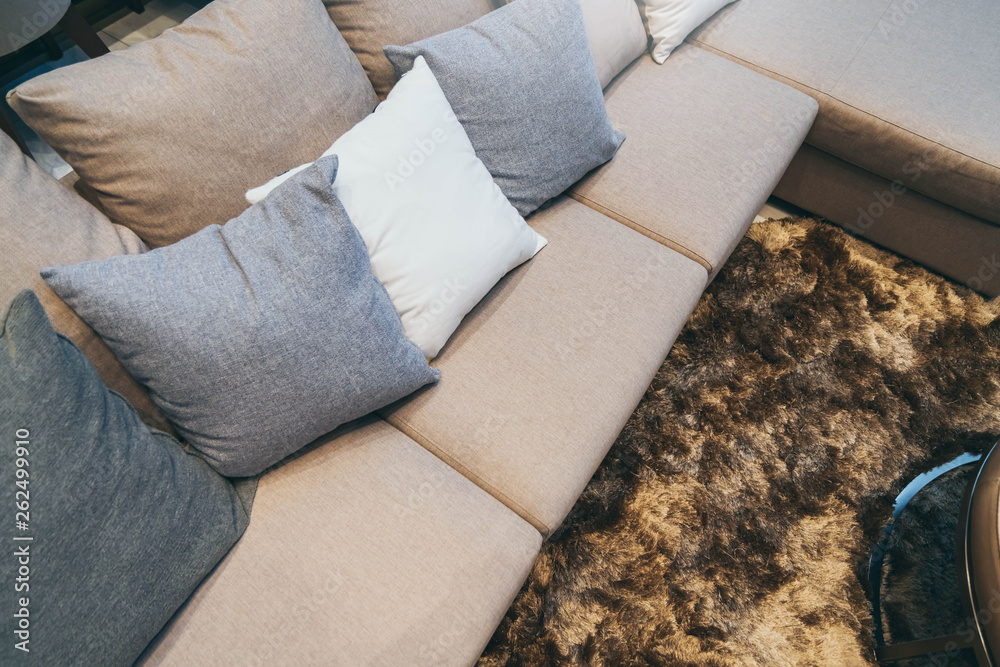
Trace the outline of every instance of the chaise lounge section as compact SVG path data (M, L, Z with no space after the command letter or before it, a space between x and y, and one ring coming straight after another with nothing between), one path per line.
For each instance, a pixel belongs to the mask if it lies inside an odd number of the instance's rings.
M820 103L819 115L803 146L775 191L775 195L989 295L1000 295L1000 128L995 121L1000 99L1000 60L996 55L997 34L1000 30L1000 8L993 2L927 2L894 0L827 2L820 0L742 0L723 9L687 39L691 44L729 59L808 94Z

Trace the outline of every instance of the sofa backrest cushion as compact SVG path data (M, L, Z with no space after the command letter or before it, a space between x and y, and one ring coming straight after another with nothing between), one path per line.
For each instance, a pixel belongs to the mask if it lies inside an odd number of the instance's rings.
M131 228L151 247L165 246L212 224L222 224L245 210L244 191L316 156L344 132L370 113L378 101L361 67L319 2L270 0L216 0L177 27L130 48L56 70L27 81L10 92L8 100L20 116L76 170L82 180L95 191L112 220Z
M329 15L362 64L380 100L386 97L397 79L392 66L383 54L383 46L394 44L406 44L457 28L473 21L494 9L494 0L324 0ZM500 5L504 0L496 0Z
M593 57L602 88L606 87L625 67L645 53L648 42L648 35L636 0L580 0L582 10Z
M148 429L127 402L104 386L93 367L73 344L53 330L37 298L27 289L14 298L0 327L0 423L6 442L0 453L0 477L8 505L22 514L9 517L11 530L17 529L0 564L0 573L12 588L3 628L8 639L0 662L17 665L15 642L26 641L27 659L45 665L93 664L130 665L210 571L221 560L247 527L255 481L242 481L234 486L166 434Z
M404 46L386 46L384 51L399 76L411 70L417 57L424 56L478 155L510 202L524 218L588 173L613 157L626 136L611 126L596 70L579 0L517 0L463 27Z
M73 341L93 364L108 387L122 394L137 410L147 424L162 429L169 429L166 419L150 399L146 390L129 375L99 337L45 284L38 273L41 268L55 264L68 264L126 254L136 254L145 250L143 243L128 229L114 224L75 193L63 186L22 154L12 140L0 132L0 310L5 308L24 288L33 290L43 305L55 329Z
M252 476L340 425L392 402L439 378L417 346L404 337L400 319L383 285L374 277L365 244L331 188L337 172L337 157L323 158L275 190L268 198L224 226L211 226L176 244L140 255L42 270L43 277L108 343L133 374L146 385L185 441L201 453L219 473L233 477Z
M592 53L602 88L606 87L614 77L633 61L644 54L648 41L642 18L635 0L580 0Z

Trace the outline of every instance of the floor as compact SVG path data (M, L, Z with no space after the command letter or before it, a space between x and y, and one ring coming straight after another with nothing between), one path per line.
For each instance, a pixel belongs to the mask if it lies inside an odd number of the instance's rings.
M105 28L99 34L111 51L124 49L143 41L157 36L167 29L177 25L197 11L197 7L181 0L153 0L146 3L146 11L141 14L132 13Z
M155 38L168 29L181 23L199 9L183 0L152 0L146 3L146 10L141 14L131 13L100 31L99 35L111 51L123 50L148 39ZM47 145L25 125L15 118L16 124L27 142L37 162L50 173L70 185L76 180L71 168ZM75 46L67 51L62 59L47 63L0 90L0 94L6 95L7 91L26 80L57 68L85 60L86 56ZM755 219L755 223L771 218L782 218L794 213L781 208L781 203L772 199L764 207Z
M778 219L790 216L796 214L792 210L783 208L782 203L772 198L764 206L755 219L754 223L762 222L768 219Z

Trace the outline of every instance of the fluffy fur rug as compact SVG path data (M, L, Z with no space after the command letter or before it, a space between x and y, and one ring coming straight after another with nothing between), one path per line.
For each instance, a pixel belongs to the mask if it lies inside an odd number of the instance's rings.
M561 530L548 541L531 575L480 660L480 667L507 665L679 665L683 666L874 665L871 617L866 595L867 558L901 488L918 473L952 458L964 448L981 451L1000 433L1000 325L989 305L973 293L817 220L792 219L755 225L703 299L644 398Z

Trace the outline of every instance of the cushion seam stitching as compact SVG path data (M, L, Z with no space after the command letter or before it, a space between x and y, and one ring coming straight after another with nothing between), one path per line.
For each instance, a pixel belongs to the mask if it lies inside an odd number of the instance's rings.
M785 75L763 66L758 65L729 52L698 40L692 40L692 44L718 54L725 54L742 63L746 63L749 69L757 68L793 82L819 95L827 97L832 100L861 113L872 117L905 133L949 151L990 168L1000 170L1000 166L973 156L929 138L877 115L873 114L843 100L831 93L820 90L793 77Z
M394 416L390 416L389 423L398 428L407 435L417 436L414 439L419 445L438 458L447 465L476 485L520 516L538 530L537 526L545 526L545 531L537 531L544 534L551 532L548 526L519 504L459 461L446 453L429 438L406 421Z
M701 265L711 273L714 269L712 263L698 253L681 243L663 235L619 212L603 205L585 196L575 190L570 193L573 198L592 205L610 213L649 233L658 242L668 247L672 244L682 249L691 255L689 258Z

